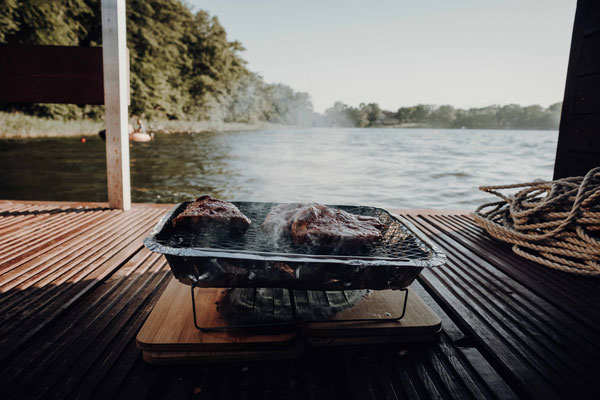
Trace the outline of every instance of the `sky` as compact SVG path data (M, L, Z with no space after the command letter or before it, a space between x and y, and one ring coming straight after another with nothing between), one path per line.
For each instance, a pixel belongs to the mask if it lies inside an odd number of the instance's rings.
M545 106L562 101L567 67L576 0L337 0L187 0L195 10L204 9L217 16L228 33L230 40L239 40L247 49L243 54L250 70L257 72L268 82L285 84L311 95L315 110L321 112L338 100L355 107L360 103L378 102L383 109L396 110L400 107L421 104L447 104L463 108L512 103L523 105L538 104Z

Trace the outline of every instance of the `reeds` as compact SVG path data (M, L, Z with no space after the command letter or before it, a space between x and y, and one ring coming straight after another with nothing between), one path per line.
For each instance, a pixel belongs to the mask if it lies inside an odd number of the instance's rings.
M0 112L0 139L21 138L60 137L85 136L95 135L104 128L103 120L85 119L73 119L69 120L44 118L17 113ZM258 130L263 129L274 129L293 128L292 126L276 124L266 122L248 123L208 121L160 120L146 121L149 132L161 133L192 133ZM136 118L131 118L130 123L136 128Z
M103 121L88 119L65 120L59 119L50 119L26 115L21 113L12 113L0 112L0 139L15 138L59 137L76 136L87 136L97 134L104 126Z

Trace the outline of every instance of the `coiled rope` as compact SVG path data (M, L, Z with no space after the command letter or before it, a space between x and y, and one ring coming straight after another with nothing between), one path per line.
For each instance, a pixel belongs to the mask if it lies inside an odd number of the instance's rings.
M483 186L478 189L500 197L501 201L484 204L476 209L472 216L477 224L487 231L491 236L505 242L513 244L512 250L520 256L551 268L580 275L593 276L600 276L600 166L589 171L585 177L575 177L549 181L531 182L519 184L494 186ZM504 195L498 190L524 188L513 195Z

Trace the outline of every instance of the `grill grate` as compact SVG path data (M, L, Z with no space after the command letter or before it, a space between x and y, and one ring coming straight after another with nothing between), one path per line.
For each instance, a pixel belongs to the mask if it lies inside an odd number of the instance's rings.
M326 255L338 258L385 259L400 261L428 261L436 255L435 250L418 238L403 224L383 209L363 206L328 206L354 214L379 218L385 226L382 239L354 252L335 253L315 251L306 245L300 246L296 245L288 238L280 238L276 240L262 230L260 226L275 203L241 202L233 202L253 223L244 235L233 237L215 232L193 233L180 231L172 228L171 220L186 208L188 201L180 205L169 217L160 231L156 233L154 239L158 244L175 249L209 249L236 252L275 253L289 255Z

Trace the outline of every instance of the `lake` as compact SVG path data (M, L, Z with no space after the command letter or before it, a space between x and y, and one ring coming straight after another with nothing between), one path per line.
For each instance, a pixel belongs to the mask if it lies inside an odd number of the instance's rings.
M180 202L207 193L225 199L282 202L319 202L333 204L360 204L404 208L473 209L483 202L495 200L493 196L478 191L477 186L530 181L536 179L551 179L558 135L556 131L458 130L422 129L371 129L312 128L308 129L275 129L258 131L192 134L160 134L150 143L132 143L130 147L132 195L133 202ZM0 140L0 198L26 200L107 201L104 141L97 137L88 137L85 143L75 138Z

